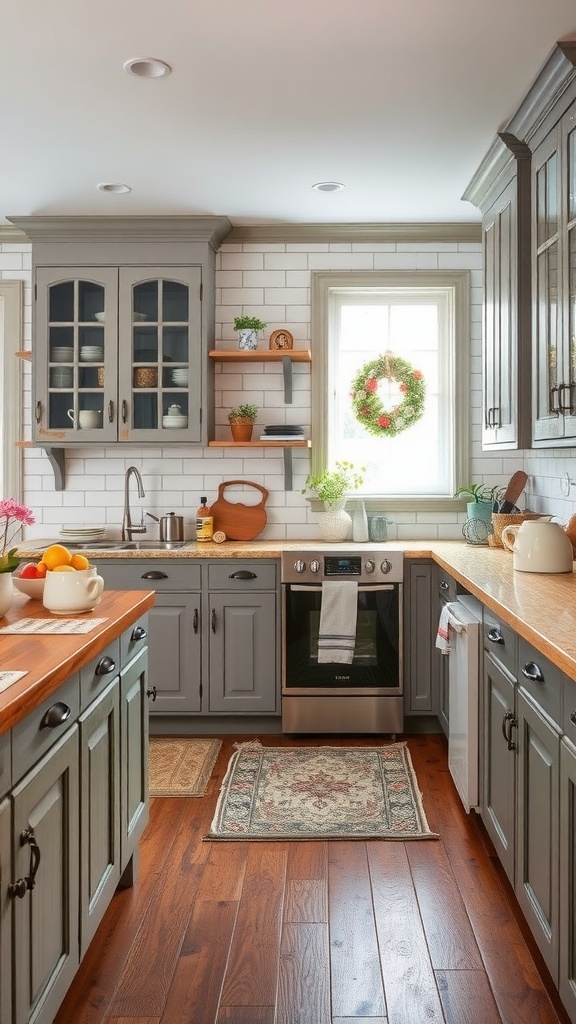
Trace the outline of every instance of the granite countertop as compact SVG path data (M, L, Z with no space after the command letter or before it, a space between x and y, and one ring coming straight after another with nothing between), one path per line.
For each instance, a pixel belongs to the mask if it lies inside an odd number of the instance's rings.
M243 542L227 541L221 544L189 542L185 547L168 550L162 549L128 550L84 549L88 558L141 559L257 558L279 559L285 551L368 551L402 550L406 558L432 558L493 612L576 682L576 576L574 572L566 574L543 574L518 572L513 569L513 555L504 549L468 544L463 541L388 541L381 544L357 544L351 541L346 544L326 544L320 541L292 541L256 540ZM37 557L48 542L34 541L20 547L20 557Z

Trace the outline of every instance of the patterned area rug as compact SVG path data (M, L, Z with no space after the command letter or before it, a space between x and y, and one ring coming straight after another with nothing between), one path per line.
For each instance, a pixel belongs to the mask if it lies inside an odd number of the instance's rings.
M185 797L203 796L221 745L221 741L208 738L193 738L187 737L171 738L151 736L149 747L149 795L156 797L181 796Z
M262 747L259 742L241 743L231 758L222 787L208 839L235 840L284 840L368 838L409 839L438 838L429 828L421 802L421 796L406 743L398 743L380 747Z

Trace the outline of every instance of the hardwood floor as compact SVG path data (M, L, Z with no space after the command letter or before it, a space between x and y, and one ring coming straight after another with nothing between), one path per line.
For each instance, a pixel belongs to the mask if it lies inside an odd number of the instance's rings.
M117 892L54 1024L359 1024L567 1024L568 1019L546 980L546 971L522 921L511 890L477 817L465 815L447 770L445 738L429 734L408 739L430 827L440 834L440 841L238 842L204 842L235 737L226 737L204 799L152 799L150 822L140 847L140 875L135 887ZM320 738L321 743L375 745L379 738ZM262 743L294 745L313 741L263 736Z

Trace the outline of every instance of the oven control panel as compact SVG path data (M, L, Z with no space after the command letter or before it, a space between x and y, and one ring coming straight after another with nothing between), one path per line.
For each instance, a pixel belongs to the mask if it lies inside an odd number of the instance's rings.
M387 551L384 558L381 553L369 550L360 554L344 552L330 555L315 551L282 553L282 583L301 582L319 583L323 580L346 579L374 584L378 582L398 583L403 581L403 551Z

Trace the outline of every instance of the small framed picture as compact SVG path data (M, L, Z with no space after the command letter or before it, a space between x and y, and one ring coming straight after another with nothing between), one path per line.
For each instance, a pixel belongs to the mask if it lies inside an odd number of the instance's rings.
M269 348L273 350L289 350L293 348L294 342L293 336L287 329L279 329L272 332L269 342Z

